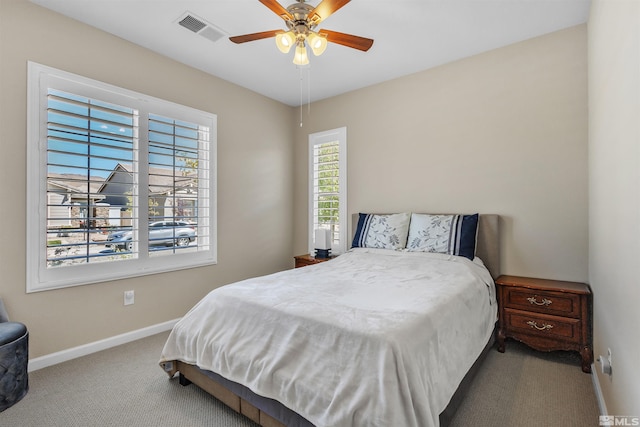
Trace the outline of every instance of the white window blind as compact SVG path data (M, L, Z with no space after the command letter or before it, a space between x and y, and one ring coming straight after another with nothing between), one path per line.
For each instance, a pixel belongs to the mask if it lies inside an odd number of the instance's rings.
M210 229L207 221L210 203L209 196L209 162L207 156L208 150L209 130L194 123L169 118L150 113L149 120L149 138L148 163L149 191L148 218L150 222L148 236L150 248L154 254L163 254L174 253L179 250L209 250L208 236ZM187 228L198 230L200 237L184 234L185 223ZM163 245L168 237L176 245Z
M29 62L28 140L33 149L28 150L27 288L30 292L174 270L216 262L215 218L215 151L216 119L215 115L158 99Z
M136 187L131 179L122 179L116 176L117 185L107 186L106 184L121 165L126 165L128 178L132 177L137 169L137 111L127 108L48 88L47 98L47 268L59 267L82 263L123 259L129 257L116 256L109 250L105 250L104 240L114 221L113 209L120 211L137 211L134 201L138 199L133 191ZM135 222L137 218L129 214L127 223Z
M339 163L339 145L338 141L314 145L314 177L313 181L314 201L314 209L313 214L314 220L313 229L325 228L331 230L332 241L339 242L339 208L340 204L339 195L339 178L340 174Z
M310 135L309 158L309 166L310 174L309 179L310 209L309 240L310 244L309 251L313 252L314 229L329 229L334 253L344 252L347 248L346 195L346 127L334 130Z

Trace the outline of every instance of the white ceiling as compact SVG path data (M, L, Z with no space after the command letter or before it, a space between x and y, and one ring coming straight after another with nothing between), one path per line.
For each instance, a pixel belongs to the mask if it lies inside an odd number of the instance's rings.
M321 23L318 27L375 39L373 46L367 53L331 43L321 57L310 56L309 78L292 63L293 51L286 55L278 51L272 38L237 45L227 40L229 36L286 28L282 19L256 0L30 0L35 3L93 26L178 61L292 106L311 101L322 99L426 69L496 48L586 22L591 0L353 0ZM177 24L187 11L225 33L225 37L214 42ZM295 1L280 1L285 8ZM320 0L310 0L309 4L316 6Z

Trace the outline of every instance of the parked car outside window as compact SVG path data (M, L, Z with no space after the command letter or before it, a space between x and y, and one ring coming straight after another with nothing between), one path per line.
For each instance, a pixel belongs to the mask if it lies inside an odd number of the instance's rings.
M183 247L187 246L196 239L196 225L185 221L157 221L149 224L149 246L176 246ZM132 238L133 234L131 230L119 230L109 234L105 246L113 250L121 250L132 251L133 247L133 243Z

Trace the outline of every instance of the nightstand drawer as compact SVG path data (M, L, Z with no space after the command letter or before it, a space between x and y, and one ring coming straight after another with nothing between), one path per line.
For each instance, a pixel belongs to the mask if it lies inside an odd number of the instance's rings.
M581 313L581 299L580 295L566 293L518 288L507 288L505 294L504 306L506 307L541 313L550 314L579 318Z
M529 312L509 309L504 309L506 328L514 332L520 332L537 336L551 338L580 343L582 337L581 332L581 320L547 315L540 315Z

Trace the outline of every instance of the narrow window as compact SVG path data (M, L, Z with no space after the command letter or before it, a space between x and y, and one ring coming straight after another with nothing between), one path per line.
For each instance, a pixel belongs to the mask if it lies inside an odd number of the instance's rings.
M336 255L347 250L348 246L347 240L346 179L346 128L341 128L309 135L309 251L313 254L314 246L314 230L319 229L326 229L330 231L332 251Z

